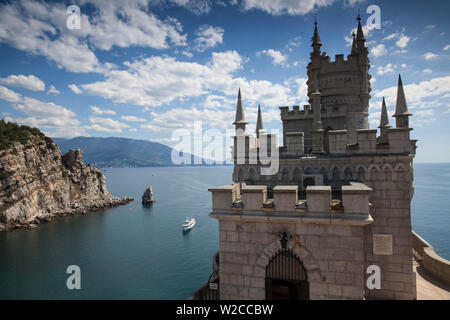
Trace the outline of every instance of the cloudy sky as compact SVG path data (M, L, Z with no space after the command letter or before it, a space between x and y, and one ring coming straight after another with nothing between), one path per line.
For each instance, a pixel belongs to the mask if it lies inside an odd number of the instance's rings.
M411 120L413 138L419 139L417 161L450 161L450 32L448 16L450 2L434 0L420 1L310 0L117 0L74 0L70 2L13 1L0 3L0 109L2 118L37 127L52 137L97 136L116 136L152 140L173 146L171 135L176 128L194 129L194 120L203 120L203 129L214 128L224 131L233 122L238 88L241 87L247 120L254 131L258 103L262 107L264 124L267 129L281 129L278 107L306 104L306 66L308 62L315 14L317 18L323 50L334 59L334 54L350 54L351 33L357 25L355 18L359 8L364 25L370 14L365 11L372 4L381 8L381 29L364 28L371 59L372 97L370 104L370 126L375 129L379 121L382 96L386 97L389 113L394 114L397 78L401 72L409 108L414 115ZM67 28L77 25L66 10L71 3L80 6L80 29Z

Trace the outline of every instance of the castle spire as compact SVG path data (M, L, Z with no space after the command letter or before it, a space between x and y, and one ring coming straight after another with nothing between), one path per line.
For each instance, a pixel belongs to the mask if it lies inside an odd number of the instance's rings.
M363 30L361 24L361 18L359 12L357 18L358 22L358 26L357 29L356 40L357 42L361 41L364 42L365 40Z
M312 46L314 50L314 52L320 52L320 48L322 44L322 42L321 42L317 26L317 20L315 20L314 25L315 23L314 35L313 33L312 42Z
M353 38L352 45L351 54L357 54L357 46L355 36L356 35L355 32L352 32L352 40Z
M388 144L389 140L388 135L390 128L388 115L385 100L383 96L381 115L380 124L378 128L380 128L380 135L377 139L378 144Z
M261 112L260 105L258 105L258 113L257 117L256 132L257 137L259 137L260 130L262 130L264 129L263 124Z
M402 82L400 74L399 73L398 84L397 96L396 107L396 111L394 115L392 116L396 117L396 127L399 128L403 127L404 128L408 128L409 126L409 121L408 117L412 115L408 110Z
M241 129L245 132L245 127L247 123L245 120L245 116L244 109L242 103L241 92L239 87L237 104L235 120L233 124L236 128L236 130Z
M389 124L389 120L386 105L384 96L383 98L382 105L381 116L379 128L382 128L391 127Z

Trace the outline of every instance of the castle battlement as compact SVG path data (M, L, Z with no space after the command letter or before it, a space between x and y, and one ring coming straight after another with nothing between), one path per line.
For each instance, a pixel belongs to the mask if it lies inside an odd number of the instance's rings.
M386 132L387 136L386 143L380 143L379 141L381 136L377 138L377 129L364 129L356 130L356 143L352 144L348 144L348 130L334 130L328 132L329 136L329 155L336 155L363 154L415 154L416 145L416 140L410 140L410 134L411 128L388 128Z
M330 156L366 155L411 154L415 154L416 146L416 140L410 140L410 134L411 128L386 128L382 135L377 137L377 129L362 129L356 130L356 139L354 143L350 143L350 133L346 130L334 130L328 131L326 141L322 141L324 148ZM235 137L235 145L233 148L234 159L237 164L240 158L240 164L256 164L261 148L270 153L276 147L280 156L301 156L305 155L304 149L305 141L304 132L287 132L284 136L284 146L278 147L278 138L277 134L271 134L261 133L258 139L249 135ZM238 139L245 139L243 144L241 150L237 150ZM261 144L265 142L265 147Z
M358 66L358 60L356 55L347 55L347 61L344 57L344 54L335 54L335 59L333 62L329 56L321 56L320 62L321 66L321 74L341 72L346 71L344 72L352 71L357 72L359 71Z
M278 185L272 189L273 197L268 199L267 185L247 185L244 183L237 183L208 189L212 194L212 207L213 213L249 215L268 215L274 217L305 218L318 219L317 223L333 223L332 220L340 224L346 223L345 221L353 223L357 222L370 223L371 219L369 211L370 205L369 196L372 189L361 183L351 182L347 185L342 186L341 191L341 200L332 199L332 191L330 186L308 186L306 190L306 200L298 200L298 186Z
M292 109L288 106L284 106L279 108L282 121L295 120L301 120L306 119L310 120L314 119L314 113L311 105L303 105L302 109L297 105L293 105ZM347 114L347 108L336 108L335 105L336 101L332 101L335 103L322 104L320 112L321 112L323 118L340 117L345 117Z

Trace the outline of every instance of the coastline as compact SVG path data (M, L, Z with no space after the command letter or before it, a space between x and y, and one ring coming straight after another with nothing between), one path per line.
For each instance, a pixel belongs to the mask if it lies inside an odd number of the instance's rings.
M94 201L86 201L86 203L82 205L78 204L74 204L71 208L63 211L54 212L44 216L33 216L32 218L22 221L10 221L6 223L0 223L0 232L5 232L14 230L19 229L34 229L38 228L40 224L46 223L51 221L56 218L64 217L74 215L85 215L97 211L101 210L115 207L128 204L135 199L131 197L118 198L116 197L112 197L106 200Z

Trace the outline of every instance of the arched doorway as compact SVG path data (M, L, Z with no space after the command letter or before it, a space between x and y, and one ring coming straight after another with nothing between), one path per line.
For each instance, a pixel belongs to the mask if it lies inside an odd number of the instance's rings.
M309 284L307 280L307 273L300 259L290 250L282 249L275 254L270 260L266 268L266 276L265 280L266 284L266 300L309 300Z

